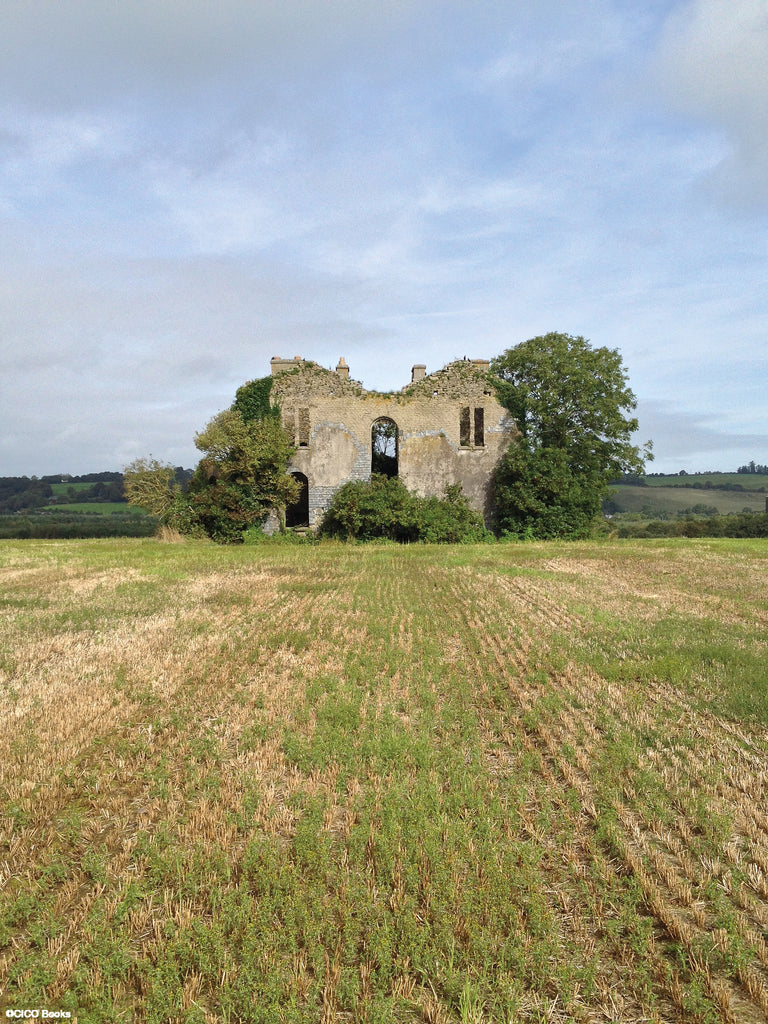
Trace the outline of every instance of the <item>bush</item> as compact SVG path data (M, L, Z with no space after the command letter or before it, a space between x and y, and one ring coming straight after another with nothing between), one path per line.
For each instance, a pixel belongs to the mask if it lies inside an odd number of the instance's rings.
M582 539L590 536L601 511L601 490L589 476L576 472L570 464L567 452L551 447L531 451L522 445L513 444L504 455L494 474L493 485L494 502L497 512L497 526L502 536L520 539L550 539L555 538Z
M343 486L337 491L323 520L320 532L322 536L351 540L385 539L402 543L416 542L443 543L469 543L487 540L490 536L483 524L480 514L472 510L459 485L446 487L445 497L422 498L408 491L399 479L374 474L369 481L353 481Z

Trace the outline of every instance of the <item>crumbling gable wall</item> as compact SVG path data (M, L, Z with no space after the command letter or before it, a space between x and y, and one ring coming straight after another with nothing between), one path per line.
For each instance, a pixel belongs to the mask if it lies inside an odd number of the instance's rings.
M335 372L298 358L292 360L272 359L272 401L280 406L283 423L298 446L288 470L306 475L309 487L309 525L317 526L335 491L346 482L371 478L371 433L375 420L389 418L398 426L398 475L407 488L423 496L442 495L446 485L460 483L472 506L491 521L490 486L492 471L518 431L507 410L499 404L487 374L487 361L460 360L424 377L422 367L414 367L412 383L395 393L368 392L359 382L349 379L346 364L341 360Z

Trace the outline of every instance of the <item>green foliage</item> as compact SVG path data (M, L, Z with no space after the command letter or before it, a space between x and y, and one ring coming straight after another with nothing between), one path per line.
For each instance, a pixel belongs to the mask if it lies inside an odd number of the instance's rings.
M277 531L271 534L264 533L259 525L249 527L243 535L242 540L247 545L260 545L268 547L281 547L285 546L296 547L316 546L319 542L319 537L315 531L297 532L291 529L283 531Z
M321 532L323 536L362 540L387 539L403 543L420 541L434 543L468 543L486 540L489 536L483 525L481 516L471 508L459 485L446 487L445 497L422 498L410 492L399 479L374 474L369 481L353 481L340 488L336 493L322 523Z
M0 516L0 539L65 539L109 537L149 537L155 532L157 525L156 518L134 512L114 513L103 515L56 510L33 513L27 516Z
M241 543L245 531L265 520L271 509L284 506L295 499L299 485L285 472L293 447L278 419L271 416L246 421L236 408L218 414L195 439L196 447L204 454L190 483L185 501L177 503L178 519L170 524L177 525L184 513L212 539L225 543Z
M531 450L522 445L511 445L498 470L494 482L497 513L497 527L501 532L530 539L543 539L561 537L576 539L589 536L594 522L601 509L600 493L590 479L573 472L565 450L549 447Z
M159 517L160 522L186 535L209 538L222 543L241 543L246 530L263 523L271 510L282 508L296 498L299 484L285 472L293 447L280 422L279 409L270 405L271 378L264 378L242 386L231 409L218 413L195 438L195 445L204 454L185 490L179 485L179 470L152 459L137 459L125 469L125 493L129 504L141 507Z
M267 418L279 419L280 413L279 407L271 404L270 397L273 379L271 375L247 383L238 388L232 410L239 412L246 423Z
M498 530L518 536L578 538L588 534L611 480L624 473L643 473L644 458L650 458L650 441L643 451L631 443L631 434L638 428L637 420L623 414L636 406L618 350L592 347L586 339L556 332L531 339L507 351L491 362L499 399L514 416L523 435L519 443L511 445L496 471L495 494Z
M692 517L667 521L655 520L648 522L630 522L622 521L618 526L618 536L628 538L678 537L768 538L768 514L762 513L746 512L738 515L713 515L703 519Z
M50 501L53 492L49 483L25 476L23 477L0 477L0 513L11 513L44 505Z
M164 517L171 507L179 490L175 482L176 471L174 467L152 458L138 458L124 468L124 491L128 504L140 508L153 515Z

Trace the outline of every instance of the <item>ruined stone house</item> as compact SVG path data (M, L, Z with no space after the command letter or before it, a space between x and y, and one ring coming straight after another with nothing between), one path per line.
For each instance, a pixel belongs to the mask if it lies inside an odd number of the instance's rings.
M292 360L275 357L271 360L272 385L271 400L280 406L283 424L297 447L288 469L302 484L301 498L286 513L287 526L318 526L336 490L347 481L370 479L373 464L378 469L377 448L383 438L388 447L383 458L389 475L397 475L407 488L422 496L442 496L447 485L460 483L472 506L491 521L490 483L492 471L518 430L506 409L499 404L488 376L488 360L458 360L427 376L425 365L414 365L410 384L391 394L369 391L349 377L349 369L342 357L334 372L297 356ZM276 528L276 518L266 528Z

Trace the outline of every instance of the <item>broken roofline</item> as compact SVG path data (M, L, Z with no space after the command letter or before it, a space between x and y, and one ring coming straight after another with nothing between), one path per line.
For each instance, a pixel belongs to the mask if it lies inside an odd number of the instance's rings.
M342 355L334 371L297 355L290 359L273 356L270 362L272 376L306 367L312 367L326 373L335 373L346 380L350 380L350 369ZM490 363L489 359L479 358L467 359L466 357L462 360L455 360L433 373L439 373L451 366L464 363L472 366L482 372L489 372ZM426 373L426 364L414 364L411 371L412 375L411 382L399 390L406 391L411 385L431 376ZM368 395L387 394L392 392L379 392L369 389L363 389ZM353 382L363 388L362 383L358 381Z

